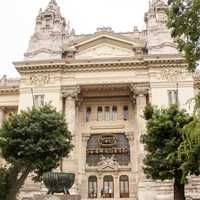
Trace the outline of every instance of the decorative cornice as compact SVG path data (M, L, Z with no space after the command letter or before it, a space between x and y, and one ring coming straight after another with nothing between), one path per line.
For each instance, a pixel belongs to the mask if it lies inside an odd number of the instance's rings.
M53 72L57 71L64 72L77 72L108 71L131 70L140 69L147 69L153 67L162 67L160 68L169 67L180 67L185 68L187 65L185 61L182 57L177 56L177 57L173 56L169 57L162 56L164 57L158 56L145 56L139 57L135 56L137 57L118 58L112 59L108 59L78 60L51 60L37 61L33 61L15 62L16 68L20 73L43 72L51 71Z

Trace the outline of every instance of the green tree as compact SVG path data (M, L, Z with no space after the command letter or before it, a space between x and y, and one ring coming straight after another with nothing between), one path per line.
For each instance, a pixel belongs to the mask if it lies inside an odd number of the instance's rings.
M0 168L0 200L2 200L6 199L6 195L8 192L8 182L7 180L8 176L8 172L6 168Z
M182 165L183 172L187 175L187 174L194 175L200 175L200 111L199 113L200 105L200 94L199 94L194 98L193 99L195 104L194 105L193 120L183 128L182 132L183 134L183 141L180 146L178 151L180 159L182 159L184 161Z
M200 5L200 1L198 0L168 0L169 7L168 14L168 26L171 30L171 35L174 39L178 46L178 48L184 55L188 64L188 69L192 71L194 71L196 68L200 59Z
M164 109L160 109L154 108L149 104L144 111L144 116L147 121L146 127L147 129L147 134L143 135L142 140L144 144L145 149L147 153L144 160L144 171L148 178L152 178L154 180L167 180L174 179L174 200L185 200L184 187L184 183L182 181L184 174L181 167L182 165L182 161L178 155L178 149L180 145L183 140L181 131L183 127L189 123L193 119L183 110L179 110L177 106L173 105L168 108Z
M68 130L64 117L53 108L49 105L45 105L44 107L28 109L19 113L15 113L10 116L8 120L5 121L0 132L0 147L2 151L3 158L8 162L9 169L7 170L8 174L7 179L8 188L8 192L5 199L8 200L15 200L17 194L24 183L29 173L34 172L35 176L32 178L36 181L41 181L41 177L43 173L51 170L59 166L59 162L64 156L65 158L73 147L71 143L72 138L71 134Z

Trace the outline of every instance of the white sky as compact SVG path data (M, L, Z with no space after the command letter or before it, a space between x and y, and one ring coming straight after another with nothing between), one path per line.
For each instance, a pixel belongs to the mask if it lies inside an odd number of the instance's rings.
M112 27L113 31L120 32L132 31L134 26L137 25L141 31L144 27L144 14L148 8L148 0L56 0L61 9L62 15L68 20L70 20L71 26L75 29L77 34L84 33L94 33L97 27L108 26ZM35 25L35 19L40 8L44 9L50 0L1 0L0 13L0 27L1 25L0 34L0 78L4 73L11 77L19 76L12 63L14 61L19 61L23 59L23 55L27 48L29 39L33 33Z

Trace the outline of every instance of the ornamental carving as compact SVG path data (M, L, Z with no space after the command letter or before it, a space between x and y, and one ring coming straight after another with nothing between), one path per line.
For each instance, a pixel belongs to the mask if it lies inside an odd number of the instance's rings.
M176 81L182 79L183 79L183 73L182 69L168 68L166 68L162 70L161 73L161 79L163 80L172 81Z
M112 147L116 146L117 142L117 137L113 134L105 134L101 135L99 139L99 143L100 147Z
M133 95L148 94L148 91L150 87L149 83L145 82L143 83L132 83L129 85L129 89L130 91Z
M29 78L29 83L32 85L39 86L43 86L50 83L50 74L33 74L35 75L31 75Z
M80 92L80 87L78 86L63 86L62 89L62 96L67 98L71 97L69 98L73 98L77 100L78 100L78 99Z

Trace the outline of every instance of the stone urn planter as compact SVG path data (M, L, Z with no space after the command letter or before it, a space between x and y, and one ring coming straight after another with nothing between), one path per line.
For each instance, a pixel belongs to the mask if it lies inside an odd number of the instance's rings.
M47 188L48 190L48 194L60 193L69 194L69 189L73 186L75 179L75 174L71 173L55 172L48 172L43 174L43 180L44 184Z

